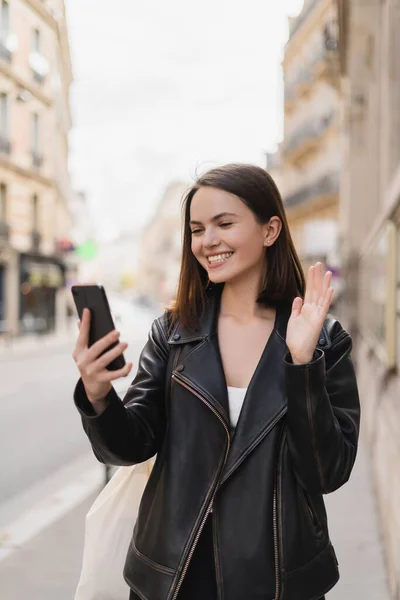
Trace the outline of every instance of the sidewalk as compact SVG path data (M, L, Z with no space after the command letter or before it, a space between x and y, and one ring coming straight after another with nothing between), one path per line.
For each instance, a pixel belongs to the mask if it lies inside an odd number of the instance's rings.
M10 358L21 357L30 357L39 353L70 347L72 348L78 334L78 328L74 327L69 324L68 328L60 332L48 334L29 334L9 339L0 336L0 362Z
M365 453L361 444L356 465L350 480L342 489L326 497L326 501L330 524L331 537L337 553L341 575L341 580L327 596L327 600L389 600L385 579L384 569L375 511L369 483ZM73 600L74 593L80 573L85 514L96 496L92 494L87 500L58 522L35 537L21 549L0 563L0 597L9 600Z

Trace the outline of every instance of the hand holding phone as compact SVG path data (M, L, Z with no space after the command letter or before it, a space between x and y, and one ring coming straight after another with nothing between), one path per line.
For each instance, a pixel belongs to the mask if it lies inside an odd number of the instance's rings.
M122 354L128 344L118 342L120 333L115 330L110 310L104 290L101 286L73 286L72 291L75 303L80 317L79 334L73 356L81 375L89 401L94 405L102 403L112 387L111 381L128 375L132 367L132 363L126 364Z

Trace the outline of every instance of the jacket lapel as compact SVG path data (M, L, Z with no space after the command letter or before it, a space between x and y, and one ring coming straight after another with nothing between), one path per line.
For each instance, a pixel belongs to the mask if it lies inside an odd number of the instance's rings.
M285 342L287 323L292 309L288 304L277 306L274 327L249 385L237 425L233 435L231 446L221 483L224 482L286 412L287 408L283 359L288 350ZM222 289L217 289L210 297L198 330L194 332L186 331L177 324L173 330L168 341L172 345L185 345L176 367L177 374L192 388L206 398L230 428L228 392L218 342L217 327L221 293Z
M221 485L266 435L287 411L287 402L284 375L284 368L283 359L288 350L284 339L281 335L282 331L281 327L284 323L284 315L281 311L277 316L275 327L269 339L249 385L244 401L237 425L234 432L230 451L221 481Z
M187 345L182 350L179 361L176 366L178 373L187 383L198 391L213 405L229 428L229 408L226 382L217 337L217 326L222 287L217 287L210 295L206 308L196 332L186 330L177 323L171 334L168 343L172 345Z

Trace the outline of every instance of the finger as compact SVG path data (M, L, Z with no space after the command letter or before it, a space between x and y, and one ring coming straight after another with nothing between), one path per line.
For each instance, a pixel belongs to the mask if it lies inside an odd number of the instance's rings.
M127 363L123 368L115 371L105 371L101 376L101 381L105 382L109 382L119 378L122 377L126 377L130 372L132 368L133 364L134 363Z
M306 288L305 297L303 302L308 303L312 301L312 291L314 275L314 268L315 267L311 266L308 271L307 277Z
M294 317L298 317L300 314L302 308L303 302L302 298L300 297L296 297L293 302L292 305L292 316Z
M79 328L80 330L81 322L82 321L77 321L78 330Z
M322 306L328 292L331 288L330 289L330 284L332 276L332 272L328 271L325 274L323 281L322 290L317 302L318 306Z
M94 371L101 371L115 359L120 356L123 352L128 346L128 344L122 341L113 348L98 358L93 365Z
M334 290L333 288L329 288L323 298L322 296L319 302L319 309L320 313L324 314L328 314Z
M106 350L113 344L117 341L120 335L120 332L116 330L113 330L90 346L88 354L88 360L93 362Z
M90 319L91 317L89 309L85 308L82 313L82 317L79 328L79 333L77 341L77 348L83 349L88 347L89 336L90 324Z
M321 295L322 289L322 264L321 262L317 262L315 266L314 273L314 277L312 293L312 302L316 304L317 304L318 300Z
M321 296L324 298L329 288L332 276L332 272L331 271L327 271L325 274L323 281Z

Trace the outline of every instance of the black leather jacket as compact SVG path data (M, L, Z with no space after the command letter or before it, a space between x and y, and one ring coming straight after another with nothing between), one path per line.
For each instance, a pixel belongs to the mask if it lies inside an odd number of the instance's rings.
M175 600L203 525L212 507L215 559L219 600L316 600L332 588L339 578L336 556L329 538L326 514L322 495L336 490L348 480L356 457L360 411L357 385L350 353L352 343L349 335L335 319L327 317L312 361L304 365L293 365L284 339L291 307L278 306L274 328L249 386L236 429L230 429L227 390L217 340L218 297L213 294L197 333L188 332L176 325L170 330L167 314L155 320L141 355L137 374L122 404L114 389L109 393L107 409L99 416L95 416L80 380L75 391L75 401L96 457L102 462L117 465L127 465L144 461L157 453L155 465L143 496L124 571L126 582L144 600Z

